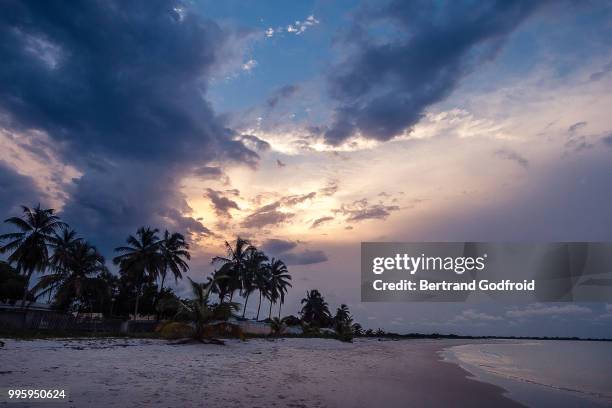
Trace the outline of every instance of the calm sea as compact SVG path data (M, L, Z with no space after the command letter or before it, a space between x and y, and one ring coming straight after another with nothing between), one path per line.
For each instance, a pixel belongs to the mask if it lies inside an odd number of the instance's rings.
M445 355L448 359L456 362L481 380L503 386L509 393L509 397L528 406L547 407L572 407L576 406L587 407L612 406L612 342L544 341L526 341L522 342L504 342L473 344L452 347L446 351Z

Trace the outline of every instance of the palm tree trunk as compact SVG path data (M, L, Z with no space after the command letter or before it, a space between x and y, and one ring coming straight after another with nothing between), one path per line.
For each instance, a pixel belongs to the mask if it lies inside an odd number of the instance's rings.
M164 285L164 283L166 275L166 271L165 269L162 275L162 277L159 290L154 303L154 309L156 313L156 320L159 321L160 317L160 313L157 309L157 307Z
M141 287L140 279L138 279L138 283L136 287L137 292L136 293L135 309L134 314L134 320L138 319L137 318L138 313L139 299L140 295Z
M250 292L247 292L244 305L243 309L243 313L242 316L244 319L245 315L246 309Z
M260 310L262 298L262 294L260 290L259 295L259 302L257 311L257 315L256 319L258 322L259 318Z
M280 320L281 317L282 302L282 300L279 305L279 314L278 316Z
M24 287L24 291L22 299L21 308L23 308L25 307L25 303L27 299L27 296L29 292L29 284L31 277L33 271L29 271L26 276L26 281Z
M269 315L268 319L271 319L272 303L273 304L271 299L270 301Z

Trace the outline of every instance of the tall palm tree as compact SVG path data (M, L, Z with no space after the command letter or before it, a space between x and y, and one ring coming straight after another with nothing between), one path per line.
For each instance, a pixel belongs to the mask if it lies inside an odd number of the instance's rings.
M176 283L178 279L182 279L182 274L188 271L189 267L187 260L191 259L189 251L189 246L182 234L178 233L173 233L171 234L166 230L162 239L159 245L159 249L163 262L162 268L160 272L161 278L159 293L163 290L165 280L168 270L173 273Z
M287 288L292 286L290 282L291 277L284 262L278 259L272 258L269 266L270 274L270 287L273 294L273 298L270 305L269 318L271 318L272 301L280 299L279 312L279 319L280 317L281 309L284 302L284 297L287 292Z
M50 240L49 246L54 254L50 258L50 265L58 276L65 275L68 271L68 265L72 258L74 244L82 240L81 238L77 238L77 232L69 228L63 228L60 233L54 233ZM52 286L47 289L49 296L49 301L53 292L54 286Z
M257 277L261 270L266 269L264 263L269 259L263 252L258 250L253 247L248 253L245 267L241 276L241 284L243 295L245 299L242 316L244 318L249 297L251 293L257 289L256 281Z
M95 247L82 240L76 240L67 248L62 269L56 269L54 273L42 276L35 288L38 289L43 289L43 293L57 287L56 301L59 306L67 306L75 300L83 301L85 292L92 284L95 277L99 274L107 271L104 258Z
M326 325L330 318L330 314L327 302L324 299L318 290L314 289L306 293L306 297L301 300L301 304L304 305L301 311L302 319L309 324L313 324L319 327Z
M225 246L227 253L227 257L215 257L212 259L212 263L219 263L223 265L224 273L227 278L226 284L229 285L230 302L232 301L234 290L241 290L241 281L240 279L246 266L249 252L253 250L253 247L248 240L237 237L233 247L229 242L225 241ZM222 304L223 299L219 300Z
M256 320L259 320L260 310L262 299L262 297L269 298L270 275L270 271L269 264L265 264L256 272L254 279L254 287L258 290L259 294L259 302L258 304Z
M27 296L30 279L34 272L43 272L49 264L49 255L48 246L55 232L65 227L65 223L61 222L53 209L41 209L40 204L34 208L22 206L23 213L21 217L12 217L4 221L18 228L19 232L9 233L0 235L0 241L8 240L9 242L0 247L0 253L12 252L7 259L10 264L15 264L17 271L26 277L26 281L21 306L24 307Z
M138 306L142 285L146 282L153 282L158 276L163 266L163 259L159 251L160 241L157 234L160 230L147 227L142 227L137 230L137 236L130 235L126 241L128 246L119 247L114 250L120 254L113 259L113 263L119 266L121 271L130 276L136 287L136 298L134 316L136 320L138 313Z

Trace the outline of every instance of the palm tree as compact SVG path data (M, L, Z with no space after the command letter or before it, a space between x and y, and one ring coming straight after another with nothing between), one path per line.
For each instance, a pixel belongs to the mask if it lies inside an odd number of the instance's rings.
M235 244L233 247L229 242L225 241L225 245L227 253L227 257L215 257L212 259L212 263L222 263L223 274L227 277L228 290L230 295L230 302L232 301L234 291L241 289L241 277L246 266L249 252L253 250L253 247L248 240L237 237ZM223 301L223 296L220 300L221 304Z
M121 271L127 274L135 284L136 290L136 298L134 316L136 320L138 313L138 306L140 294L142 286L145 282L152 282L156 279L163 267L164 261L159 251L160 241L157 234L160 230L147 227L142 227L137 230L137 237L130 235L126 241L128 246L119 247L114 250L120 254L113 259L113 263L119 266Z
M23 213L21 217L12 217L4 221L18 228L19 232L9 233L0 235L0 241L10 240L0 248L0 253L12 252L8 258L8 263L16 265L17 271L26 277L26 281L21 306L24 307L28 292L29 283L33 272L43 272L49 264L49 256L48 246L52 240L53 234L66 226L55 214L54 209L42 209L39 204L36 208L22 207Z
M252 247L247 256L246 264L240 277L243 296L245 296L245 301L242 316L244 318L249 297L251 293L257 289L257 276L261 274L261 271L266 269L264 263L269 259L263 252Z
M34 288L49 291L57 286L56 303L62 306L67 306L75 300L84 301L84 295L93 282L95 278L99 274L107 271L104 258L95 247L82 240L75 240L65 251L63 269L56 269L55 273L43 276Z
M301 304L304 305L301 311L303 321L319 327L326 325L330 318L330 314L328 305L318 290L314 289L306 293L306 297L301 300Z
M75 243L81 241L82 239L76 237L77 233L73 229L67 228L62 229L60 235L56 232L52 237L49 245L53 252L53 254L50 258L50 263L56 274L67 274L68 265L73 255L73 247ZM50 286L48 289L49 301L53 292L54 286Z
M262 300L262 296L263 297L269 298L270 272L269 264L264 264L257 272L254 278L254 287L258 290L259 294L259 302L258 304L256 320L259 320L260 309Z
M194 338L199 341L217 344L223 344L223 342L212 338L206 335L206 329L214 320L227 320L235 311L239 310L239 304L232 302L228 302L211 306L209 303L210 292L215 285L210 282L206 284L202 284L195 282L188 277L190 282L193 294L193 299L189 301L179 301L179 311L176 317L186 318L194 324Z
M353 335L353 331L352 327L353 319L346 304L342 304L337 310L336 314L333 319L334 327L337 337L342 341L351 342Z
M182 273L186 273L189 267L186 261L192 259L188 250L189 246L182 234L178 233L173 233L171 234L166 230L163 238L159 245L159 249L163 263L161 271L160 269L161 281L159 292L160 294L163 289L167 271L170 270L174 276L176 283L178 279L182 279Z
M291 276L288 272L287 268L283 261L273 258L272 259L269 266L270 274L270 283L271 291L274 295L274 302L280 298L279 311L279 318L280 320L281 309L287 292L287 288L292 286L290 282ZM271 317L272 299L271 300L269 318Z

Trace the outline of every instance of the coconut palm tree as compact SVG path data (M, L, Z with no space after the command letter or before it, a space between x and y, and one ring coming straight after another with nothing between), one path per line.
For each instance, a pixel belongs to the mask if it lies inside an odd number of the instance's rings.
M135 285L136 289L136 296L134 316L136 320L138 313L138 305L142 287L145 282L153 282L159 275L164 263L162 256L159 251L160 241L157 234L160 230L147 227L142 227L137 230L136 236L130 235L126 241L128 246L119 247L114 250L120 254L113 259L113 263L119 266L121 271L127 274Z
M7 259L10 264L14 264L18 272L26 276L26 281L21 306L24 307L28 292L29 282L34 272L43 272L49 264L49 253L48 246L52 240L54 233L66 226L55 213L54 209L41 209L40 204L34 208L22 206L23 213L21 217L12 217L4 221L18 228L19 232L0 235L0 241L10 241L0 247L0 253L12 252Z
M315 326L319 327L326 326L330 318L330 314L327 302L324 299L318 290L314 289L307 292L306 297L301 300L301 304L304 305L301 311L302 320L305 322Z
M213 264L219 263L222 264L223 274L227 277L226 286L227 284L230 297L230 301L232 301L234 292L241 289L241 281L240 279L246 266L249 252L253 250L253 247L248 240L237 237L233 247L229 242L225 241L225 246L227 253L227 257L215 257L211 260ZM219 302L223 303L223 297Z
M209 304L209 297L214 284L202 284L195 282L188 277L193 293L193 299L189 301L179 301L179 311L176 318L186 319L194 324L194 338L199 341L207 343L222 344L224 343L207 335L206 328L213 322L219 320L227 320L234 312L239 310L239 304L232 302L227 302L222 304L212 305Z
M269 264L264 264L257 272L254 278L254 284L259 293L259 302L258 304L256 320L259 320L260 310L262 299L264 297L269 299L270 275L270 271Z
M266 269L264 262L268 261L268 257L262 252L253 247L252 247L247 256L245 267L240 277L241 281L242 293L245 299L242 316L244 318L249 297L251 293L257 289L257 277L261 272L261 271Z
M287 292L287 288L292 286L290 282L291 277L284 262L278 259L272 258L269 266L270 274L270 287L274 299L271 299L269 318L271 317L272 302L280 299L279 312L279 320L282 306L284 302L285 296Z
M182 274L188 271L189 267L187 261L191 259L189 251L189 246L182 234L178 233L173 233L171 234L166 230L162 239L159 245L159 250L163 263L160 271L161 281L159 291L160 294L163 289L165 280L168 270L173 273L176 283L178 279L182 279Z
M81 241L81 238L77 238L77 234L75 230L68 228L63 228L60 233L55 232L50 241L49 247L52 249L53 254L50 258L50 265L53 269L56 275L67 274L68 265L72 258L73 254L73 247L75 243ZM56 286L51 285L47 290L49 295L49 301L55 287Z
M56 269L55 273L42 276L34 289L42 289L43 293L57 287L56 301L58 305L65 307L75 300L84 301L84 295L93 282L95 278L99 274L107 271L104 258L95 247L82 240L75 240L66 250L62 269Z
M342 341L351 342L353 335L353 331L352 327L353 319L346 304L342 304L337 310L336 314L333 319L334 327L337 337Z

